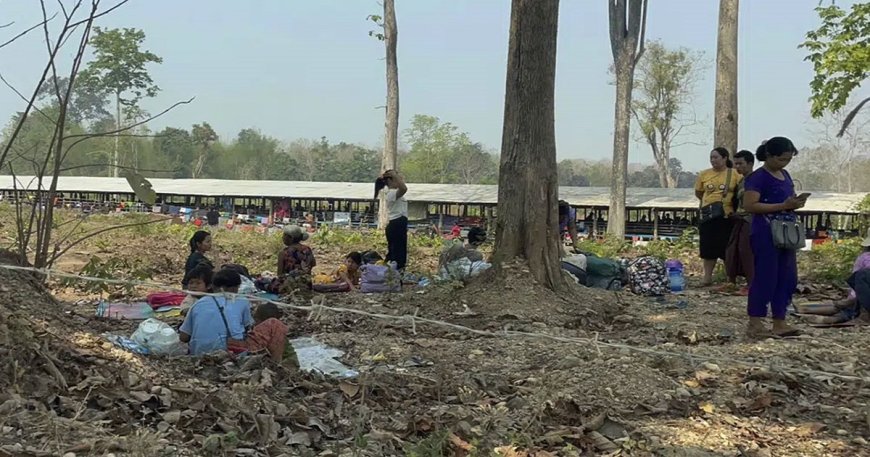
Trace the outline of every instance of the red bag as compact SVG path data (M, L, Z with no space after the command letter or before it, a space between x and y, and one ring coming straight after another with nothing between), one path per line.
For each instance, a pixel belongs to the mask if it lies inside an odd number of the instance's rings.
M180 306L186 297L186 294L182 292L158 292L147 295L146 302L154 309L157 309L166 306Z

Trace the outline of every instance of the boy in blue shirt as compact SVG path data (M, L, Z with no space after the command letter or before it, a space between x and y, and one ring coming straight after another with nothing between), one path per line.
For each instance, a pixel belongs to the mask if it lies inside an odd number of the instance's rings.
M216 351L226 351L229 344L244 342L246 332L253 324L250 304L245 298L239 297L232 298L228 296L206 296L199 299L189 311L179 330L180 341L189 343L189 353L194 356ZM240 274L230 269L223 269L214 274L212 286L215 292L237 293L241 282Z

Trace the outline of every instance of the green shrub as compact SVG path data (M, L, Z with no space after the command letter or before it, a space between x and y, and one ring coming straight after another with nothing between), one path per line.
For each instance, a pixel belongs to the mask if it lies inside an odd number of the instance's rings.
M861 244L862 238L851 238L837 242L830 242L813 246L812 250L800 252L798 257L799 265L799 272L803 278L813 281L826 282L841 284L849 277L855 260L863 250Z

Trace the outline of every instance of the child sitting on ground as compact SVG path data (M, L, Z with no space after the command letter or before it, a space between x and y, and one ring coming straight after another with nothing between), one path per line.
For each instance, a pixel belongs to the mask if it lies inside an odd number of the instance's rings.
M233 297L228 296L205 296L199 299L190 309L184 321L179 329L179 337L182 342L189 343L189 352L192 356L218 351L225 351L239 343L244 344L246 330L254 323L251 314L250 304L244 297ZM236 294L241 283L240 276L237 272L223 268L214 275L212 283L215 292L231 294Z
M186 315L189 310L203 295L194 292L200 292L205 293L210 292L213 274L213 270L211 265L203 263L191 270L187 275L187 290L193 292L187 295L181 304L180 308L183 316Z
M359 269L363 262L362 254L355 251L348 254L345 259L343 264L340 266L329 275L323 273L316 275L313 281L315 285L346 284L347 290L351 290L355 287L359 285L360 273Z
M239 353L244 352L253 355L260 353L266 353L276 363L281 361L285 353L287 342L287 334L290 328L280 320L282 312L274 303L262 303L255 308L254 315L255 325L242 342L229 342L231 352Z

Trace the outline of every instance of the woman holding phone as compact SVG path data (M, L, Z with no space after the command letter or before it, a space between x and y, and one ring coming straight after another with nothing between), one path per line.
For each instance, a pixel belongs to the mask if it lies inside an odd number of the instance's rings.
M785 319L797 282L796 250L776 247L771 225L776 220L795 220L795 211L804 206L810 193L795 195L793 180L785 169L792 159L798 152L790 139L783 137L774 137L758 146L755 157L765 165L746 178L743 206L747 212L753 214L750 236L750 242L754 257L754 275L749 291L747 308L749 319L747 334L750 338L785 337L798 335L799 331L787 325ZM763 320L768 314L769 306L773 320L772 332L768 332L764 327Z

